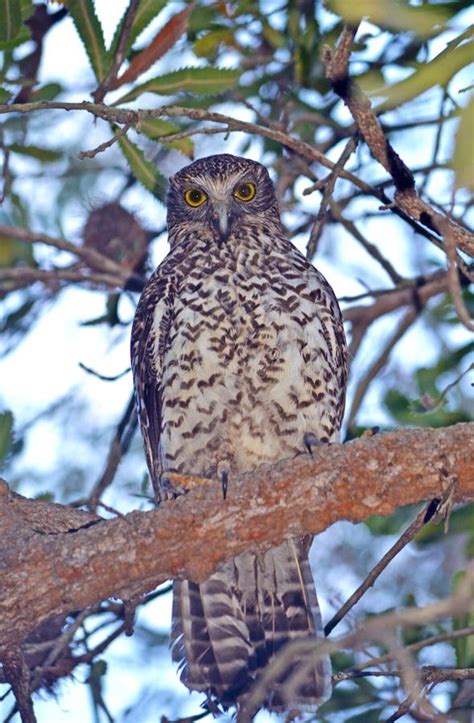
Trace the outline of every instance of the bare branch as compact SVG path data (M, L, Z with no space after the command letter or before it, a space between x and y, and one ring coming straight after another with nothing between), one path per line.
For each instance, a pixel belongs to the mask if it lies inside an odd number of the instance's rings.
M403 279L394 268L392 264L383 256L377 247L366 239L353 222L345 218L340 211L337 202L331 201L331 212L334 218L345 228L382 267L386 272L394 284L399 284Z
M347 423L349 430L353 427L357 414L367 391L370 385L379 372L381 371L388 361L391 353L396 345L413 323L417 317L419 309L411 308L405 314L379 355L371 365L359 382L355 391ZM355 350L352 342L349 349L349 355L355 355Z
M326 67L326 75L331 80L333 89L343 100L349 109L362 135L376 160L382 165L392 178L396 188L395 203L404 213L445 238L449 236L460 249L469 255L474 256L474 235L447 217L435 211L419 197L415 189L415 182L413 174L396 152L388 140L367 97L349 76L348 66L351 48L355 32L354 28L346 26L341 33L336 48L325 47L323 59Z
M412 541L416 534L427 522L431 517L427 515L431 507L431 502L417 514L415 518L409 526L370 572L362 583L326 625L324 631L327 636L347 614L361 598L369 588L373 586L376 580L386 567L394 558L408 543Z
M101 102L113 84L117 77L121 66L124 61L126 53L128 41L136 13L140 0L130 0L117 49L114 60L111 65L107 76L98 87L93 94L93 98L96 103Z
M84 246L75 245L65 239L49 236L49 235L31 230L0 224L0 235L9 238L14 238L29 243L41 243L72 254L86 262L90 268L109 273L121 278L124 282L128 280L130 276L130 272L122 266L94 249Z
M120 277L105 273L89 272L77 269L65 268L55 268L48 270L25 266L17 266L19 267L0 269L0 286L7 290L12 290L28 286L36 282L40 282L49 287L58 287L64 282L85 284L90 287L102 289L107 288L115 289L121 288L125 285L123 274Z
M351 335L350 356L354 356L365 334L372 323L383 315L405 306L411 306L419 311L432 296L448 291L448 284L446 272L437 272L426 278L421 278L407 281L395 289L388 289L378 296L376 302L370 305L362 305L350 307L343 311L344 319L351 323Z
M102 143L98 146L93 149L86 151L82 151L78 153L78 157L81 161L86 158L93 158L100 153L105 151L117 142L119 138L127 134L127 133L130 128L130 124L125 124L122 128L118 128L113 136L109 140Z
M239 131L268 138L285 146L310 162L316 162L332 170L336 164L328 159L324 154L313 146L294 137L277 128L242 121L223 114L198 108L189 108L177 106L164 106L150 110L132 110L83 101L78 103L51 101L41 101L14 105L16 106L0 105L0 115L13 112L28 113L41 110L56 109L71 111L86 111L97 117L110 122L138 127L143 120L165 117L183 117L198 121L206 121L222 124L223 128L215 130L224 133ZM392 200L383 192L372 186L348 171L341 170L338 176L350 181L365 194L373 195L388 207ZM434 242L436 238L425 227L402 212L397 208L393 208L393 212L398 214L421 234ZM205 134L210 129L204 129Z
M307 247L307 258L311 259L315 253L319 239L323 230L326 213L334 188L337 179L349 158L355 150L357 145L357 137L350 137L345 147L334 168L326 179L324 179L324 189L319 210L311 232Z
M426 638L406 646L406 649L413 653L426 647L439 643L474 635L474 626L465 628L457 630L453 630ZM353 665L350 670L355 672L363 670L368 667L377 667L392 661L393 657L389 654L381 656L373 657L363 662Z

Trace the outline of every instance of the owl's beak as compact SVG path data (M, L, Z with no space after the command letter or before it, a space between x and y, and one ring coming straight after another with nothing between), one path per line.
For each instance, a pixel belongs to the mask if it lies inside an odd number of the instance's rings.
M224 200L214 201L212 216L212 223L221 241L227 240L230 232L230 225L229 210L227 202Z

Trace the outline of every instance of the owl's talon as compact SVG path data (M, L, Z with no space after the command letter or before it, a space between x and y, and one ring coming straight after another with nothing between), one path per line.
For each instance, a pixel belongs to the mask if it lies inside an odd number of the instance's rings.
M313 446L320 446L324 444L317 436L312 433L306 433L303 439L305 448L311 457L313 456L312 449Z
M221 471L221 475L220 476L222 488L223 495L223 499L226 500L228 484L228 473L225 469Z

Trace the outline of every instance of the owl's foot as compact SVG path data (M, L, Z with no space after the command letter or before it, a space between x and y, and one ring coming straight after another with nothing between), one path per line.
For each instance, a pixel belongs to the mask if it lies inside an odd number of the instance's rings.
M174 499L179 496L185 494L195 488L209 484L213 481L208 478L182 474L168 471L169 472L163 472L160 478L160 491L161 499L164 500Z
M322 440L312 433L306 433L303 438L305 448L312 457L312 446L320 446L326 443L322 441Z

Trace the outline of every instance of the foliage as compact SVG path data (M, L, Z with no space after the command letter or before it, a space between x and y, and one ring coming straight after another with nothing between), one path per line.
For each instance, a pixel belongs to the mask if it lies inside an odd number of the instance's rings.
M352 49L348 73L374 106L386 137L414 175L420 199L466 232L472 211L472 101L468 103L468 65L472 57L472 28L466 29L469 4L466 0L412 2L408 0L301 2L167 2L160 0L129 2L111 30L107 26L108 2L72 0L48 8L22 0L1 0L0 47L2 51L0 151L3 155L3 202L0 212L0 290L4 372L12 377L2 393L3 412L0 417L0 460L7 462L6 479L31 494L50 493L58 500L93 506L98 500L90 491L99 489L105 503L121 509L150 504L140 440L133 433L130 377L119 373L128 368L128 335L137 293L157 257L163 256L166 176L196 156L229 150L262 160L273 175L286 226L296 242L328 276L338 292L348 323L352 360L347 436L354 436L375 425L444 426L471 418L473 344L460 320L459 307L473 311L468 253L457 247L459 297L445 273L448 242L418 215L411 216L397 206L394 177L376 162L366 140L326 75L327 47L334 48L346 22L360 24ZM367 594L356 609L360 615L406 604L410 594L417 604L445 595L457 584L457 567L474 548L472 508L454 510L447 535L441 525L424 527L410 553L421 558L420 568L396 566L397 590L386 572L373 595ZM327 541L319 582L335 605L366 575L393 537L401 532L413 511L401 510L390 518L369 520L359 544L336 529ZM147 260L123 265L124 254L105 258L96 266L84 255L84 228L91 209L110 200L138 212ZM393 713L404 697L399 679L386 677L338 684L330 702L321 710L321 721L344 709L345 720L379 720ZM96 715L108 716L104 679L113 673L104 661L87 655L103 623L110 631L120 615L110 601L82 621L72 645L89 666L88 679ZM472 665L472 643L462 639L444 642L460 667ZM182 715L190 709L173 692L163 692L156 714ZM106 111L94 119L79 108L71 119L65 104L91 98ZM412 643L450 628L472 626L472 617L417 631ZM362 654L340 653L334 659L335 672L361 663ZM449 683L442 690L444 709L454 706L461 684ZM159 110L163 116L140 114L121 120L114 113L117 108ZM447 572L441 581L432 574L429 556L441 558ZM144 623L138 645L144 656L152 629ZM108 448L118 439L123 457L113 466ZM68 57L67 38L82 46L83 57ZM70 240L71 247L56 246L38 235ZM445 285L429 294L430 285L441 277ZM80 72L72 81L63 60ZM123 227L113 232L129 246ZM416 656L424 662L432 660L423 648ZM41 70L51 57L55 72ZM210 113L220 113L227 120L219 123ZM337 165L346 147L350 151L341 166ZM336 581L331 554L338 560ZM433 646L432 657L436 664L439 647Z

